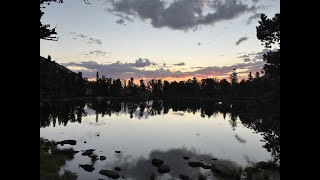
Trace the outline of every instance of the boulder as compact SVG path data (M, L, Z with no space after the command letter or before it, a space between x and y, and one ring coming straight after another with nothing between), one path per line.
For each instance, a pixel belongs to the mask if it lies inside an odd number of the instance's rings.
M100 169L99 174L104 175L110 178L114 179L118 179L120 176L118 173L110 170L101 170Z
M85 165L80 165L78 166L84 169L84 170L88 172L91 172L96 169L92 166L94 165L87 164L83 164Z
M163 164L163 161L159 159L155 158L153 158L151 162L153 166L157 167Z
M168 165L164 164L160 165L158 167L158 171L161 175L162 174L170 172L170 167Z
M74 140L64 140L56 143L59 144L63 146L64 144L75 145L76 145L76 141Z
M183 155L183 159L187 160L191 158L190 157L184 156Z
M190 162L187 164L191 167L195 168L196 167L201 167L205 165L201 162Z
M90 156L94 153L92 152L96 150L92 149L88 149L90 150L86 150L81 154L84 156Z
M187 175L181 174L179 174L179 178L183 180L189 180L190 179Z
M102 161L106 159L106 157L104 156L100 156L100 160Z
M200 166L204 169L211 169L211 166L209 165L205 165L205 164L202 166Z

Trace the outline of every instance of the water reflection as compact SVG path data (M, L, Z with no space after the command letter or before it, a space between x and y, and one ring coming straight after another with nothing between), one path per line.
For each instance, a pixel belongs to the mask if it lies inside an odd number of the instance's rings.
M121 171L120 174L127 179L128 178L143 180L148 180L152 177L155 177L157 179L179 179L179 175L182 174L187 176L192 179L196 179L201 174L211 179L215 179L210 169L204 169L201 167L192 167L187 164L190 162L200 162L209 166L213 164L223 164L234 169L239 169L240 167L234 162L226 160L221 160L216 158L209 154L201 154L197 153L195 149L178 148L176 149L170 149L166 151L154 150L150 153L148 158L144 158L142 157L135 160L131 160L130 157L127 157L121 154L116 154L116 161L113 163L108 163L103 167L107 168L112 169L112 167L117 166L121 167ZM160 174L157 169L152 163L152 159L156 158L162 160L164 164L166 164L170 167L170 171L164 174ZM184 157L188 157L188 159L184 159Z
M169 110L173 112L174 115L184 117L183 114L186 113L200 114L201 118L209 118L214 117L219 113L223 113L224 119L228 115L230 118L230 126L234 131L237 127L237 121L240 120L243 125L258 132L262 133L265 144L264 147L272 156L275 162L280 162L280 117L279 108L269 104L255 103L257 104L220 102L208 101L189 101L185 100L173 101L131 101L109 100L101 101L96 100L87 102L81 101L49 102L40 104L40 126L41 128L57 124L67 126L67 124L76 122L81 123L82 117L86 116L90 113L94 113L96 116L96 123L92 123L96 126L106 124L103 122L99 123L99 116L112 116L122 114L126 114L133 119L147 119L151 116L155 116L168 114ZM241 138L239 135L234 135L235 139L240 143L246 143L246 140Z

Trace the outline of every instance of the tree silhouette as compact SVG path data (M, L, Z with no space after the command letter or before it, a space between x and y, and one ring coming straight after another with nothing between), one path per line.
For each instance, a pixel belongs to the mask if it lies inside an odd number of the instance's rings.
M235 86L238 82L238 78L237 74L236 69L233 69L231 74L230 77L231 82L232 86Z
M278 51L270 51L263 55L263 60L266 62L263 68L266 74L267 74L271 77L269 78L275 79L280 78L280 49L276 50Z
M143 79L141 79L140 82L139 90L142 92L144 92L146 89L146 87Z
M260 77L260 73L258 72L257 71L255 75L255 79L261 78Z
M268 19L266 15L265 14L261 14L261 19L259 22L259 26L256 27L257 33L257 38L263 43L266 48L271 48L271 45L277 42L280 48L280 13L277 13L272 19Z
M249 72L248 76L248 80L250 83L253 79L251 72Z
M59 3L63 3L63 0L40 0L40 39L49 40L57 41L57 37L55 36L53 36L57 34L54 27L50 29L50 25L48 24L42 24L41 19L44 14L44 12L42 11L45 7L45 5L50 5L51 2Z
M266 15L262 14L261 15L261 19L259 22L259 26L256 27L257 31L257 37L262 43L266 48L271 48L272 44L278 43L279 47L276 51L270 51L263 55L263 59L266 63L263 68L263 71L264 69L266 75L273 79L277 79L280 78L280 17L280 13L277 13L272 19L268 19Z

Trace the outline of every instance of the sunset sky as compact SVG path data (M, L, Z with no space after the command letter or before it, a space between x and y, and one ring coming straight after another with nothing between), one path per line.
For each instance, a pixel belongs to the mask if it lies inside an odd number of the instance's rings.
M65 0L62 4L52 3L44 9L43 23L47 23L56 28L60 40L56 41L40 40L40 55L44 57L51 55L52 59L76 72L81 71L84 77L91 78L95 77L97 71L107 77L125 79L132 77L136 79L161 78L170 80L174 79L179 80L195 77L199 79L209 77L216 77L220 79L227 77L234 68L239 72L240 78L246 78L249 71L254 74L263 67L262 54L267 51L256 37L256 27L260 18L260 13L264 13L270 18L280 11L280 0L151 0L89 0L91 4L86 4L81 0Z

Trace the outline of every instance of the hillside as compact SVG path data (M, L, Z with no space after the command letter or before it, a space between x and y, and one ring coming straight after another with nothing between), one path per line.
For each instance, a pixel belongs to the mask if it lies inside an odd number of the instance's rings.
M85 92L85 88L86 82L82 77L82 73L75 73L63 66L58 64L54 61L52 61L50 57L46 58L40 56L40 98L55 98L68 97L83 96Z

